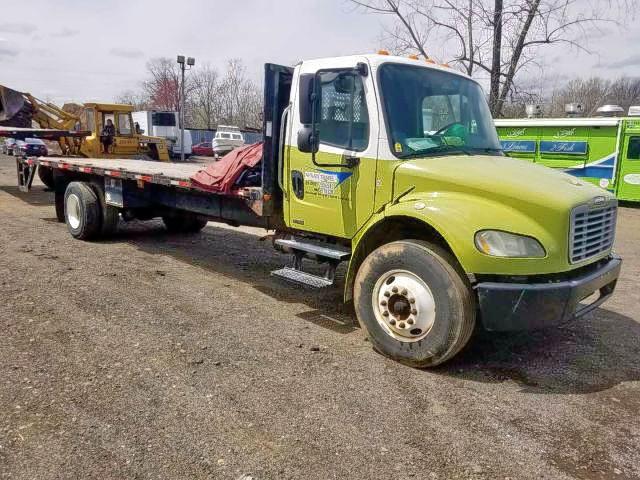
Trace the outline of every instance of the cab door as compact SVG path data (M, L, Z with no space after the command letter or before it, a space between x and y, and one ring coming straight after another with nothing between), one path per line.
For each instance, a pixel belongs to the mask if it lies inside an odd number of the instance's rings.
M345 238L351 238L373 213L375 185L378 127L377 112L372 79L367 65L363 63L356 64L353 59L337 59L344 64L320 65L316 62L300 65L297 85L293 91L292 125L286 146L287 158L285 174L287 197L285 204L285 218L289 226L296 229ZM313 126L317 149L316 153L301 150L299 137L311 127L302 121L300 102L301 87L303 78L313 77L314 119Z
M619 166L620 170L618 178L618 190L617 195L619 199L623 200L640 201L640 131L635 134L628 134L623 137L623 142L622 153Z
M114 140L113 151L114 154L127 155L133 155L137 153L139 149L139 145L137 137L134 137L134 131L131 112L114 112L115 119L114 124L116 128L116 136Z

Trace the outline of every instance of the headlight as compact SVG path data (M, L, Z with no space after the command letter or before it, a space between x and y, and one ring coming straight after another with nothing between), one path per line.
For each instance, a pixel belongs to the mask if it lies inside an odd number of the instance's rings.
M535 239L531 237L505 232L493 230L484 230L476 233L475 238L475 243L476 247L479 251L488 255L499 257L536 258L540 258L545 257L546 253L542 245Z

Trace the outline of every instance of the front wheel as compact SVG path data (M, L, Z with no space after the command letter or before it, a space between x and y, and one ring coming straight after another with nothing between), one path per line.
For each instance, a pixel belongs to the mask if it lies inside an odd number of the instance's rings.
M354 301L358 321L376 350L389 357L411 366L420 368L436 366L452 358L466 345L473 331L475 323L475 301L469 284L455 267L455 259L442 248L423 241L413 240L402 240L383 245L371 253L361 265L355 278Z

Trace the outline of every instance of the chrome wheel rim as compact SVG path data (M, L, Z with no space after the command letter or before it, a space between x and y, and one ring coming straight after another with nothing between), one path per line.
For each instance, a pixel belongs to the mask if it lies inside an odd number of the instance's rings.
M435 301L432 292L426 283L416 275L406 270L394 270L383 274L375 284L372 298L373 308L376 319L385 332L395 339L404 342L416 342L426 337L435 323L436 313Z
M79 197L75 194L71 194L67 197L65 206L66 210L67 222L71 228L76 229L80 226L80 202Z

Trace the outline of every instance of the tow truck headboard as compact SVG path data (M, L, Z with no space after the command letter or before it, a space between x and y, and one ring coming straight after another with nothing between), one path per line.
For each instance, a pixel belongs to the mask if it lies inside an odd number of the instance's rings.
M262 183L264 199L263 211L265 215L270 215L282 209L282 193L278 185L277 174L279 151L279 139L282 114L289 102L292 78L294 68L273 64L265 64L263 127L264 149L262 164Z

